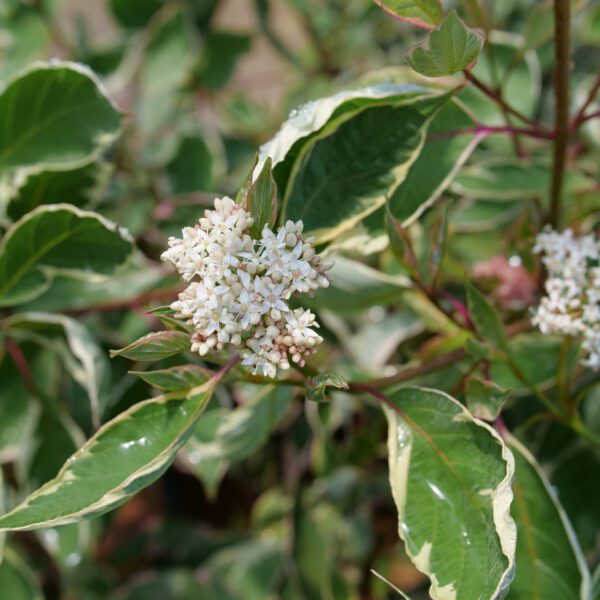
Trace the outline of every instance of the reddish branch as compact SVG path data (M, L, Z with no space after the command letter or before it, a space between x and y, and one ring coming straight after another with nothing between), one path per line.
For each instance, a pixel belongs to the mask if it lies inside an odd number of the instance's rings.
M484 83L469 71L465 70L463 72L466 79L470 82L478 89L493 100L507 113L514 116L523 122L528 124L535 130L539 132L545 131L537 121L525 115L506 102L498 91L491 88Z
M572 129L576 130L580 124L589 119L600 115L600 111L586 116L585 114L587 110L594 100L597 94L600 89L600 75L598 75L595 82L592 87L584 103L573 120Z
M555 137L553 133L537 129L529 128L522 128L510 126L488 126L479 124L474 127L461 129L447 132L441 132L427 138L430 143L441 139L454 137L462 135L475 134L486 137L493 134L502 133L513 135L522 135L536 139L552 140Z

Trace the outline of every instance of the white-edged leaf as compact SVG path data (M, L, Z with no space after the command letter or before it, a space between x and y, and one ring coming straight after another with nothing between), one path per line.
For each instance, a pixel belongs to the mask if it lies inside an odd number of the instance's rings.
M384 205L386 200L406 178L410 169L424 147L428 126L436 114L450 99L452 92L448 92L371 106L346 113L330 122L301 148L292 168L283 197L279 220L303 220L306 231L316 236L318 242L330 241L341 233L349 230L366 217Z
M483 422L476 419L459 403L445 393L423 388L401 388L390 393L384 407L389 425L388 447L389 453L390 482L399 517L399 535L404 540L407 553L418 569L431 578L430 596L435 600L457 600L461 598L498 599L504 595L513 575L516 538L516 528L509 511L513 495L510 485L514 470L514 460L511 453L493 429Z
M109 275L129 258L133 250L132 240L128 232L96 213L82 210L67 204L39 206L10 227L0 242L0 306L19 304L37 297L47 289L56 273L67 271L87 276Z
M309 102L291 113L274 137L260 148L258 162L254 170L254 178L258 177L268 157L272 158L272 164L274 169L279 166L287 171L291 170L291 165L286 166L280 163L292 162L299 150L313 135L319 131L334 117L338 117L347 112L384 102L392 102L425 94L426 90L420 86L411 84L395 84L386 83L364 87L359 89L342 91L334 95ZM276 175L277 183L281 184L281 177Z
M71 523L97 516L115 508L160 477L174 460L176 454L191 434L198 418L208 402L214 387L214 379L201 386L190 390L187 394L173 393L153 398L135 405L106 424L76 452L66 462L56 477L41 487L10 512L0 517L0 530L29 530Z
M11 549L6 549L6 555L3 561L0 562L0 589L4 598L12 600L44 600L44 594L33 570Z
M115 140L120 130L120 115L108 97L102 85L90 69L78 63L58 61L47 63L34 63L13 77L0 93L0 174L18 168L27 168L36 172L49 169L77 168L97 155Z
M189 349L191 344L189 335L179 331L169 330L163 331L152 332L133 342L121 349L110 351L111 357L119 356L138 361L157 361L174 355Z
M16 334L22 334L27 338L27 334L33 334L33 341L38 341L43 345L53 348L55 340L51 338L53 330L58 330L62 332L70 351L65 356L58 347L59 354L63 354L65 365L75 381L85 389L90 401L92 422L99 425L104 407L105 394L108 390L110 375L108 362L105 353L89 331L84 325L73 319L64 315L36 312L24 312L4 320L4 324Z
M591 593L591 580L587 564L569 520L543 470L528 450L512 436L508 436L507 442L515 458L515 476L513 484L514 499L512 513L517 525L516 574L506 600L564 600L568 598L588 600Z
M381 7L384 11L394 17L425 29L432 29L442 21L444 13L440 0L375 0L375 3Z

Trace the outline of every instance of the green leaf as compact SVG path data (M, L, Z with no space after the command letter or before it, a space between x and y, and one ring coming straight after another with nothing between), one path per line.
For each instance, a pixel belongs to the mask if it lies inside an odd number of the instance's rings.
M352 90L346 90L331 96L312 101L293 111L274 137L260 148L258 166L259 172L267 158L271 157L276 181L281 195L285 192L293 166L302 149L329 123L342 117L370 107L386 104L399 103L423 96L427 91L420 86L409 84L394 84L385 83Z
M511 337L506 350L512 360L529 383L544 388L548 388L556 381L559 359L563 338L556 336L545 335L538 332L530 332ZM523 383L513 372L505 360L492 361L491 368L492 379L502 387L514 389L514 395L530 395L531 391L529 386ZM567 369L571 368L577 361L578 347L573 344L567 360Z
M469 411L477 418L488 421L493 421L497 418L511 394L511 390L506 390L491 381L487 381L472 375L467 378L465 396L466 404Z
M441 392L419 388L402 388L388 395L389 401L384 406L389 425L388 449L389 453L390 482L399 517L399 534L413 563L431 578L430 594L433 599L462 598L492 599L501 597L513 576L516 530L509 513L512 496L510 484L514 470L514 461L510 452L492 428L474 418L456 400Z
M244 459L251 455L261 446L265 443L288 409L291 401L291 387L285 386L262 385L264 386L250 386L245 390L249 395L244 404L230 411L224 411L222 419L215 419L214 423L216 427L210 440L205 431L200 440L195 434L186 447L189 456L191 447L199 461L208 458L217 458L236 462ZM190 456L192 464L194 457Z
M208 411L197 424L193 435L180 453L190 469L202 482L208 494L214 497L220 483L230 464L245 460L265 444L288 410L291 400L291 388L286 386L270 386L249 386L236 390L237 394L242 394L243 404L232 410L218 408Z
M320 402L326 400L327 388L332 388L345 390L348 389L348 383L342 376L336 373L322 373L311 379L308 382L306 390L306 395L308 399L316 402Z
M91 554L92 548L90 543L92 528L90 522L81 522L76 524L66 525L60 527L41 530L37 532L38 539L62 570L67 572L76 570L83 560L87 558Z
M111 357L120 356L137 361L157 361L190 349L190 336L181 331L166 331L152 332L135 341L121 349L110 351Z
M273 178L272 171L272 162L269 157L265 162L260 172L254 181L246 189L243 194L243 207L252 215L254 222L250 230L252 237L256 239L260 238L265 225L273 227L277 218L277 187Z
M467 281L466 285L469 313L481 337L494 343L497 347L502 349L506 347L506 335L503 324L498 313L492 305L482 293L474 286Z
M340 515L333 506L324 503L315 507L310 511L299 505L295 511L293 547L294 563L297 567L306 600L320 600L324 598L349 598L349 589L343 594L337 591L339 574L339 567L336 563L343 541L343 522Z
M429 33L424 41L414 46L408 50L405 56L407 63L417 72L428 77L440 77L454 74L467 68L476 60L484 44L485 36L481 30L471 29L465 25L453 9L437 28Z
M111 596L111 600L197 600L201 599L238 600L237 596L230 595L227 591L225 584L208 572L200 578L194 569L177 567L163 569L157 572L148 573L142 578L136 578Z
M133 248L129 233L95 213L81 210L66 204L38 207L17 222L9 229L0 242L0 306L7 306L31 300L44 292L49 286L56 271L69 271L83 275L109 275L131 255Z
M110 8L112 13L119 23L125 27L132 28L136 28L143 27L151 18L163 5L162 0L144 0L141 2L134 0L110 0Z
M3 47L0 56L0 81L4 81L26 65L47 55L51 41L50 31L44 18L34 7L27 7L21 4L17 10L13 10L13 14L9 14L7 20L2 19L3 39Z
M428 126L434 115L451 98L449 93L410 100L405 100L392 105L372 106L354 113L348 113L331 122L302 148L294 166L284 198L281 219L304 220L305 230L317 237L318 242L328 241L352 228L365 217L384 205L387 196L391 195L405 178L424 145Z
M210 33L207 37L203 48L202 59L199 70L198 75L204 86L210 90L216 90L224 86L230 80L239 57L249 50L251 45L251 40L250 36L220 31Z
M196 425L193 435L179 453L180 464L185 464L190 472L198 478L202 484L207 495L212 499L216 498L220 484L230 465L228 460L220 456L220 452L215 455L211 455L210 447L214 444L216 433L221 425L226 421L229 411L225 409L214 409L206 412Z
M130 373L139 377L152 386L163 391L170 392L181 390L200 385L208 379L211 373L202 368L192 364L188 364L155 371L130 371Z
M35 575L28 565L24 562L12 551L7 550L4 561L0 562L0 588L4 597L11 600L44 600L44 595Z
M191 81L200 52L199 40L192 24L182 10L162 12L148 30L150 40L145 50L144 60L139 71L140 92L136 115L141 132L147 136L158 134L165 126L172 125L181 112L179 93L187 82Z
M435 115L428 129L426 142L421 152L409 171L405 179L391 196L388 202L389 210L406 227L418 219L441 195L451 183L478 144L482 139L473 133L467 133L459 135L450 135L454 132L475 127L474 121L461 104L452 99Z
M85 207L93 201L106 182L110 173L110 165L103 163L92 163L76 169L65 171L44 171L37 173L29 173L25 170L17 170L6 184L8 189L6 213L14 222L35 208L40 205L58 204L66 202L78 207Z
M154 264L138 255L134 257L109 278L82 279L76 275L59 273L54 277L48 290L38 297L26 304L21 306L24 310L57 312L70 310L74 311L83 310L89 311L94 307L100 307L112 303L124 303L135 300L149 291L155 291L166 285L171 285L175 282L175 278L165 277L164 273Z
M410 279L400 276L390 276L385 274L359 262L342 257L336 257L335 264L328 273L332 279L329 287L318 290L313 298L308 298L303 302L306 306L318 310L323 308L344 314L363 310L375 305L387 305L398 300L411 285Z
M278 539L253 539L227 547L220 551L205 563L208 572L215 574L223 583L226 591L236 600L263 600L267 598L276 597L277 590L281 584L286 562L283 546Z
M0 510L3 514L8 509L7 492L4 480L3 468L0 468ZM0 570L4 559L5 546L6 542L6 533L2 532L4 533L0 533Z
M594 572L592 582L593 586L592 595L592 600L600 600L600 563Z
M13 510L0 518L0 530L28 530L71 523L100 515L120 505L161 476L172 462L177 452L189 437L198 418L210 399L215 381L209 381L202 386L189 390L187 394L173 393L150 399L135 405L106 424L73 455L66 462L56 477L32 494Z
M388 236L390 248L401 265L410 271L415 267L414 258L410 252L410 239L407 232L400 222L394 217L389 208L389 203L386 203L385 210L385 228Z
M43 411L38 420L34 431L31 436L32 448L31 453L24 456L25 468L27 476L27 491L40 487L54 477L66 459L75 452L80 444L84 442L84 437L67 414L57 414L56 407L56 400L52 399L54 406Z
M206 191L210 188L212 177L213 160L209 149L200 135L191 135L183 138L173 159L166 168L172 194L185 194L200 191Z
M533 199L544 193L550 185L551 170L548 164L534 164L522 165L508 161L500 161L490 165L481 164L473 165L466 168L458 175L452 186L452 190L461 195L479 200L483 199L496 200L514 200ZM576 171L570 170L565 174L565 193L579 193L593 186L593 182L585 175Z
M344 344L354 361L361 367L361 371L375 375L383 375L385 367L400 344L422 333L426 327L423 321L411 311L396 309L387 314L380 320L367 320Z
M36 172L49 169L61 169L78 167L101 153L119 134L120 116L91 70L81 64L58 61L54 63L36 63L10 81L0 95L0 174L12 169L26 167Z
M546 600L590 597L590 577L584 557L567 516L544 473L528 450L510 435L508 444L514 454L516 470L513 485L514 499L512 513L517 525L516 574L508 595L507 600L535 599Z
M431 29L440 23L444 16L443 8L439 0L374 0L384 11L392 16L422 28Z
M32 341L40 343L52 349L57 347L51 338L53 330L59 330L66 341L70 352L63 358L67 369L78 384L82 386L86 391L90 401L92 423L99 425L105 404L106 395L110 386L110 374L108 362L104 352L86 327L75 320L63 315L37 312L24 312L4 320L4 324L16 335L25 335L26 340L28 332L33 334ZM59 355L62 351L58 346Z
M477 78L492 88L498 85L498 74L502 73L502 86L503 96L510 99L510 105L532 118L538 110L541 87L541 70L538 58L535 52L525 52L524 60L520 60L520 56L523 40L520 36L498 32L494 32L493 39L487 42L490 46L490 52L482 52L472 72ZM468 86L457 95L477 121L492 125L506 125L505 116L497 103L473 86ZM487 144L504 142L507 147L508 141L488 139ZM488 54L494 57L491 63Z
M36 419L39 414L39 410L35 404L30 401L30 394L11 360L6 354L0 363L0 380L2 384L0 388L0 463L13 462L22 450L22 445L30 435Z

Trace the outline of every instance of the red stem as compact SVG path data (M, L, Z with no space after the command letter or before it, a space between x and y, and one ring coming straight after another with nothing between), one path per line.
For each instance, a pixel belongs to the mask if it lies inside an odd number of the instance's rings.
M470 330L475 331L475 325L471 317L470 312L467 306L455 296L449 292L443 289L438 290L438 295L444 298L451 303L455 311L461 315L466 325Z
M577 129L579 125L587 119L585 113L589 106L591 105L600 89L600 75L598 75L596 80L589 93L584 103L573 120L571 128L573 129ZM599 112L595 114L600 114Z
M432 136L428 137L428 141L437 141L435 140L470 134L478 134L484 137L496 133L516 134L523 135L533 138L551 140L554 136L552 132L547 132L531 128L521 128L510 126L494 126L478 125L472 128L467 128L446 132L441 132Z
M29 365L25 356L19 345L11 338L6 338L6 345L8 352L27 388L31 393L37 396L37 389Z

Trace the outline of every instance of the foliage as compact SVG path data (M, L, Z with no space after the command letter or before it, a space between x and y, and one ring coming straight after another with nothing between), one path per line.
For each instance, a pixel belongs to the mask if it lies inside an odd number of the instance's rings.
M0 589L6 598L301 600L424 598L459 600L597 598L600 587L600 390L591 352L598 334L599 108L600 8L592 1L502 2L235 0L7 0L0 5ZM171 306L186 285L159 260L169 243L227 194L249 213L248 243L257 244L291 220L281 239L322 277L307 295L288 298L293 315L313 311L322 327L305 349L291 336L275 378L246 368L244 358L198 338L199 325ZM552 336L534 311L540 305L570 312L568 321L554 314ZM577 293L552 289L556 281L582 281ZM574 234L539 234L547 228Z

